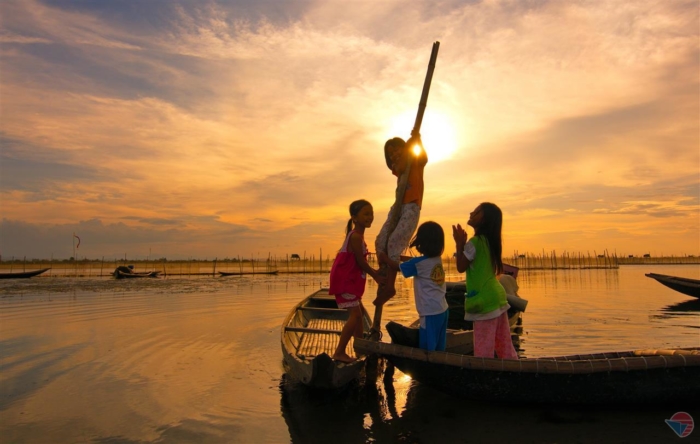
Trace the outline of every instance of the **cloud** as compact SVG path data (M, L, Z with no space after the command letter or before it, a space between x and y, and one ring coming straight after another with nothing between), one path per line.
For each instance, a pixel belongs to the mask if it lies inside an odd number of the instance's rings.
M138 248L133 240L158 239L163 251L213 255L223 248L276 250L295 244L298 250L334 250L345 223L348 202L363 197L373 202L379 226L393 200L395 180L384 167L382 147L395 116L415 113L432 41L442 41L426 113L451 116L459 146L451 160L428 163L423 216L447 224L463 219L481 200L495 200L511 218L519 250L538 249L544 232L588 233L558 238L581 248L594 233L628 232L640 236L633 244L665 232L661 223L684 228L671 230L679 248L692 244L699 220L700 108L698 101L698 14L696 2L521 2L491 0L476 2L352 2L178 2L116 2L6 1L0 7L5 20L0 23L0 55L2 59L0 198L3 215L30 245L32 233L51 245L47 236L82 228L79 221L99 221L112 238ZM27 247L12 240L2 251L18 255ZM120 250L105 238L104 248Z

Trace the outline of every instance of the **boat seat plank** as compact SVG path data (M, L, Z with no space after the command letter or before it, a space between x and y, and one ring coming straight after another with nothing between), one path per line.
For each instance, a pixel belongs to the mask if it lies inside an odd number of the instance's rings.
M311 319L307 327L303 328L299 327L285 327L289 331L302 331L302 335L297 354L308 359L323 353L332 356L338 344L340 333L344 325L344 320L320 319ZM351 356L355 356L352 337L346 349L346 353Z
M317 293L317 294L313 296L310 298L311 300L328 301L334 301L336 300L334 295L325 294L321 293Z
M297 332L314 334L338 334L342 333L338 330L332 329L323 329L303 327L285 327L285 331Z
M299 307L298 309L303 311L320 312L324 312L328 313L335 312L347 312L347 309L333 308L309 307Z

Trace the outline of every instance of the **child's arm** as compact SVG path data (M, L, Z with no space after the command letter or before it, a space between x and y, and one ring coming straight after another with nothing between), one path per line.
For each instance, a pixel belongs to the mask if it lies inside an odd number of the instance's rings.
M373 269L367 262L363 252L363 237L358 233L353 233L350 238L349 243L349 248L352 252L358 265L362 270L373 278L377 283L384 283L385 277L379 275L378 271Z
M380 263L386 264L387 266L393 270L398 271L399 271L399 264L388 257L388 256L385 252L379 251L377 253L377 257Z
M457 270L461 273L465 272L468 267L470 266L471 262L464 254L464 248L466 244L467 240L467 235L466 231L462 228L460 224L455 225L457 226L452 225L453 231L453 237L455 241L456 247L456 262Z

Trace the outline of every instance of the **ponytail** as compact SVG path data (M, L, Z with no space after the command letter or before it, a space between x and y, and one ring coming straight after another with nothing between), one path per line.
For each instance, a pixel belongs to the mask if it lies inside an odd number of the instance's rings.
M349 234L352 229L353 224L352 222L352 218L350 218L347 223L346 229L345 232L346 236Z

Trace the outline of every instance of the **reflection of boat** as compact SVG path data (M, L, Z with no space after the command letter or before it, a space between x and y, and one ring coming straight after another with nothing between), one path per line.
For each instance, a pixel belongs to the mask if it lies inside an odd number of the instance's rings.
M336 390L320 390L309 387L289 378L289 375L282 375L280 386L280 408L282 416L288 428L291 443L327 443L331 442L356 443L369 442L369 433L365 427L365 417L367 410L377 409L377 396L371 392L365 395L366 387L359 384L350 384L342 389ZM371 388L375 384L369 383L366 388Z
M420 382L469 399L490 400L515 402L579 404L615 404L687 402L700 400L700 348L660 350L641 350L595 354L512 360L481 358L459 354L435 351L431 352L417 348L360 339L355 341L355 352L382 355L403 372Z
M278 274L278 270L273 270L275 271L269 271L247 272L225 272L221 271L217 272L223 277L224 276L231 276L252 275L276 275Z
M665 275L653 273L648 273L644 275L654 279L660 283L674 290L693 297L700 298L700 280Z
M0 273L0 279L9 279L30 278L39 275L51 269L49 268L44 268L46 269L34 270L35 271L18 272Z
M159 271L141 272L134 272L132 266L118 266L113 273L114 277L118 279L137 278L151 278L158 277Z
M284 320L281 329L281 343L287 374L307 385L326 388L341 387L359 376L366 361L363 356L353 363L343 363L335 361L331 358L337 346L340 333L348 317L348 311L337 307L334 296L328 294L328 288L314 292L296 305ZM363 318L363 331L368 332L372 323L369 315L365 312ZM354 356L351 339L347 351L350 356Z
M700 299L690 299L679 303L667 306L661 309L663 311L669 313L684 314L687 312L700 312Z

